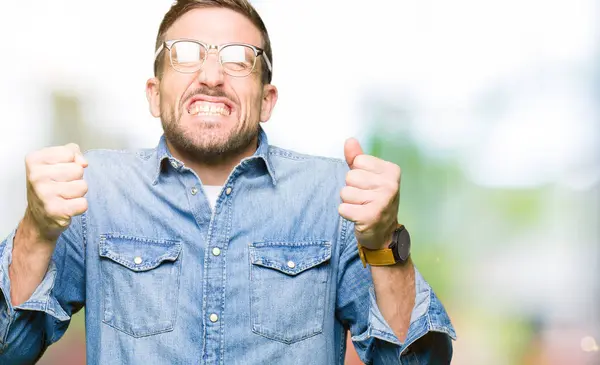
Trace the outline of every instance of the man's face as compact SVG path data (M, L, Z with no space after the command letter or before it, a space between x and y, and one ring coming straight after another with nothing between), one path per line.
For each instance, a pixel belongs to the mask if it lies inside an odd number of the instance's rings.
M220 63L215 49L210 51L201 69L195 73L188 74L178 72L170 66L169 51L165 49L159 57L163 57L163 72L161 81L155 78L149 80L147 84L147 94L152 114L156 117L160 116L167 141L171 147L188 158L196 159L205 163L217 163L230 157L253 153L256 148L259 122L268 120L277 98L277 89L271 85L261 85L261 68L263 60L257 59L254 71L246 77L234 77L225 73ZM202 8L189 11L176 21L166 34L165 40L184 39L194 39L206 44L219 45L227 43L245 43L261 47L262 39L260 31L244 16L228 9L218 8Z

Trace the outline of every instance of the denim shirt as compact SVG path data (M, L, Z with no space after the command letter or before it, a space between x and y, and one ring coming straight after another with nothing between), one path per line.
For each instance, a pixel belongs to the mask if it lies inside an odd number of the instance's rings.
M10 301L9 267L15 231L0 246L0 364L29 364L39 357L45 348L62 337L73 313L85 307L87 364L187 365L192 364L343 364L345 355L347 329L361 359L368 364L449 364L455 332L443 307L425 280L416 271L416 298L406 342L399 342L377 307L370 269L363 267L358 255L353 223L341 218L337 211L348 165L341 160L299 154L269 145L262 128L256 153L238 163L221 190L214 211L210 207L198 176L170 154L163 137L155 149L131 151L92 150L85 153L89 164L84 177L88 184L88 212L73 218L71 225L59 238L46 275L29 300L16 307Z

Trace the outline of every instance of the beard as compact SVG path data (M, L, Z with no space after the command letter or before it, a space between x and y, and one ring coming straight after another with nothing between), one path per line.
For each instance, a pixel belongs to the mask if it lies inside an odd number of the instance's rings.
M221 97L230 97L221 91L213 91L202 88L194 91L181 101L180 111L177 116L173 105L161 109L161 120L166 140L180 153L188 159L210 165L216 165L234 159L244 152L257 139L259 132L259 123L239 121L238 124L224 134L220 132L221 126L213 123L202 123L187 127L182 124L182 117L186 112L182 106L192 97L199 94Z

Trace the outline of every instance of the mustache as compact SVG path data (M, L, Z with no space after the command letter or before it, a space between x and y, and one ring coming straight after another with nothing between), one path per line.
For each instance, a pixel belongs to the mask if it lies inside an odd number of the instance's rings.
M233 102L237 101L234 98L221 89L212 89L208 87L201 87L193 90L184 98L182 99L180 107L183 107L186 103L188 101L193 97L197 95L203 95L213 97L220 97L227 98Z

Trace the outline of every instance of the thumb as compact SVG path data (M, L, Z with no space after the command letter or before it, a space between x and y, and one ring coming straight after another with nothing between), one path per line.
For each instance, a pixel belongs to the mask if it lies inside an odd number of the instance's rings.
M351 138L347 140L346 141L344 147L344 153L346 161L349 167L352 168L353 163L355 158L359 155L363 154L363 151L361 147L359 142L355 138Z
M89 165L81 152L80 148L77 144L73 143L68 143L65 147L72 151L75 155L75 163L81 164L80 165L85 168Z

